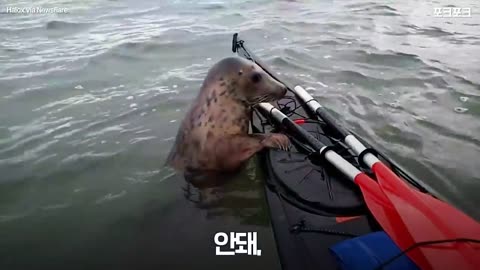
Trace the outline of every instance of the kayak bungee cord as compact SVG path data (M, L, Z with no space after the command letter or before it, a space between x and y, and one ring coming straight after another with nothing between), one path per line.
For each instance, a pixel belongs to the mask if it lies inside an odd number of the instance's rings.
M392 263L403 255L406 254L412 250L419 247L423 246L440 244L445 243L452 243L457 242L459 243L464 242L468 242L480 244L480 240L478 239L461 238L457 238L455 239L437 240L420 242L416 243L387 260L381 264L381 265L374 269L375 270L379 270L383 269L387 266Z
M290 232L295 234L302 233L316 233L327 234L346 237L352 238L354 237L358 237L359 235L344 231L340 231L324 228L310 228L306 226L305 220L302 219L297 223L290 228Z

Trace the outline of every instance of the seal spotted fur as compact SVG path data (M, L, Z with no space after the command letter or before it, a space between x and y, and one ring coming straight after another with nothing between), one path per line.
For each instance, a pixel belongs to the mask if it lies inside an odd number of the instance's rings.
M194 101L192 106L182 122L172 149L167 159L166 164L178 170L193 171L215 171L224 172L237 170L250 158L256 153L266 147L286 149L290 142L285 135L273 133L269 134L248 134L249 128L249 122L252 106L261 102L268 102L278 100L286 94L286 87L264 72L258 65L245 59L234 57L229 57L218 62L209 70L198 95Z

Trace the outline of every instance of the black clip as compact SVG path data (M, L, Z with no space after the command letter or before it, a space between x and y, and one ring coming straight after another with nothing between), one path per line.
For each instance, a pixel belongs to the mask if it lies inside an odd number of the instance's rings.
M296 234L300 233L301 231L305 229L306 225L305 224L305 220L301 219L303 220L301 220L296 224L291 227L290 230L291 233Z
M233 34L232 46L232 50L234 53L237 52L238 40L238 33L234 33L236 34Z
M283 114L288 115L292 112L291 108L286 103L280 110Z
M367 148L361 152L358 156L358 163L363 167L369 169L369 166L365 163L364 158L365 155L369 153L373 154L374 156L378 156L378 152L375 149L371 148Z

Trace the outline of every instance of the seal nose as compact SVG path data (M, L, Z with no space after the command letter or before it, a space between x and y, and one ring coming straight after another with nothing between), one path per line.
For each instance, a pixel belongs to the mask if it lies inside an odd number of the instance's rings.
M283 86L282 89L282 96L281 94L282 97L286 95L287 93L287 87Z

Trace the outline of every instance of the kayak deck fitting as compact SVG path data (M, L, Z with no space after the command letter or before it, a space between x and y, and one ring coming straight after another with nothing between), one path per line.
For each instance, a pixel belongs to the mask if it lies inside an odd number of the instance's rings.
M289 151L274 149L268 149L260 153L260 162L265 171L266 177L265 190L278 251L283 269L339 269L339 259L332 254L333 246L338 249L346 247L337 244L356 237L367 235L378 237L374 232L383 232L382 227L372 213L367 205L360 189L347 176L321 156L322 152L332 150L364 174L373 179L377 179L371 165L363 162L367 154L374 154L377 161L381 161L385 167L420 192L431 194L421 182L410 176L395 163L360 138L360 144L366 145L365 151L357 151L345 143L346 136L354 133L342 128L335 129L337 122L327 114L322 117L314 115L308 103L299 99L296 92L268 69L252 52L247 49L236 33L233 37L232 50L240 56L256 63L275 79L285 84L294 95L285 97L281 100L276 102L275 107L299 126L325 147L326 151L317 151L303 136L293 136L271 120L272 109L256 107L251 116L251 129L256 133L281 132L289 136L292 146ZM382 258L379 251L370 257L380 269L418 269L399 248L394 248L397 258L403 257L404 261L398 260L397 268L391 268L389 259L396 260L390 255Z

